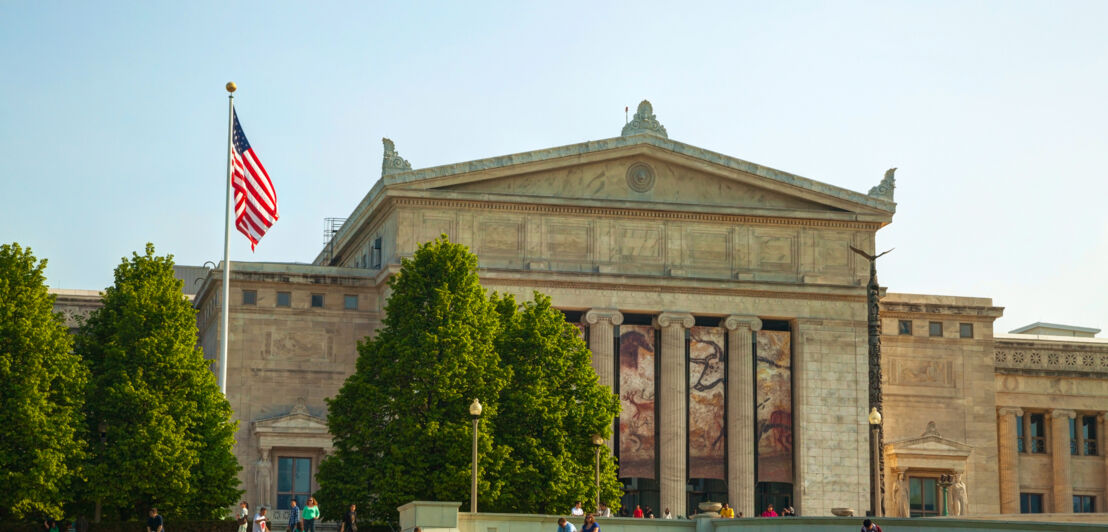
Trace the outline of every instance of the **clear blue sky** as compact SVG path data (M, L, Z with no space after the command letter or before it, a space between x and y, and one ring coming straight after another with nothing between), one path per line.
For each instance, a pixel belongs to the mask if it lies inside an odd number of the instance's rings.
M878 233L878 247L897 249L881 261L880 280L893 291L992 297L1006 311L998 332L1039 320L1108 328L1108 179L1108 2L726 2L690 5L673 2L409 2L403 3L241 2L36 2L0 2L0 242L18 241L49 260L49 282L59 288L104 289L120 259L150 241L185 265L219 260L222 250L226 115L225 81L239 83L236 104L246 132L276 182L282 218L254 253L236 233L232 260L311 261L322 246L323 217L346 216L380 176L381 136L389 136L416 168L616 136L623 123L623 107L649 97L671 138L864 193L892 166L899 167L895 223Z

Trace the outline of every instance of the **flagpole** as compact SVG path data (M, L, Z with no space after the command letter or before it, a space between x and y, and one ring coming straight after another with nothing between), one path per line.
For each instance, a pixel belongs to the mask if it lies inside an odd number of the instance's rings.
M221 335L218 365L218 383L221 391L226 397L227 387L227 370L229 327L229 307L230 295L229 291L230 269L229 255L231 227L230 223L232 204L231 179L231 150L234 149L233 144L234 110L233 93L238 87L232 82L228 82L226 86L229 100L228 139L226 147L227 153L226 186L225 225L223 265L221 324Z

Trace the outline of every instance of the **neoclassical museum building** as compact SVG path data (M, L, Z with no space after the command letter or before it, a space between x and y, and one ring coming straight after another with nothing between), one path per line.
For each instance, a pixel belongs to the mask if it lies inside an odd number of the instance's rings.
M381 176L311 264L239 262L232 264L228 395L239 424L237 451L249 502L284 507L316 489L315 472L333 446L326 428L326 398L335 395L356 364L356 343L380 327L389 277L419 244L445 234L478 254L483 286L528 300L533 289L547 293L587 340L600 382L619 396L623 408L609 446L619 459L625 503L688 515L703 500L727 501L749 517L768 505L793 506L801 515L830 515L833 508L852 508L857 516L872 511L873 463L878 463L883 515L1108 512L1105 416L1108 411L1108 340L1094 338L1096 329L1039 323L1002 335L992 325L1004 310L987 298L904 294L880 289L880 449L871 448L871 399L867 290L871 263L851 248L873 255L877 231L894 221L894 174L875 172L874 188L863 194L671 140L645 100L620 135L601 140L415 170L386 138ZM194 289L202 347L209 358L218 354L221 270L215 269Z

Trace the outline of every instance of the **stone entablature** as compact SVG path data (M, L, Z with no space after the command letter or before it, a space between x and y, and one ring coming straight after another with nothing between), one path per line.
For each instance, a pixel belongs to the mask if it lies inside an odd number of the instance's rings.
M70 332L75 332L84 322L92 312L102 306L101 292L94 290L62 289L49 288L48 292L55 297L53 308L55 312L61 313Z
M1019 334L996 334L995 339L995 362L998 374L1062 375L1108 378L1108 339L1040 336Z

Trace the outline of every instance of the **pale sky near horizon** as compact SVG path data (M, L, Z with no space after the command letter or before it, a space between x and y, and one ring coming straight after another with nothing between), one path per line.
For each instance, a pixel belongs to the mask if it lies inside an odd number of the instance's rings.
M48 283L57 288L101 289L111 284L113 267L149 241L184 265L222 258L226 125L225 81L237 81L236 106L246 134L273 178L282 217L253 253L242 235L233 234L231 260L311 262L321 248L324 217L346 217L380 176L381 136L392 138L402 156L419 168L619 136L625 108L649 98L669 138L863 193L898 166L894 223L878 232L878 250L897 248L880 262L879 279L890 291L987 297L1006 309L997 333L1039 320L1108 329L1108 216L1104 207L1108 196L1108 2L402 2L4 2L0 5L0 242L20 242L48 261Z

